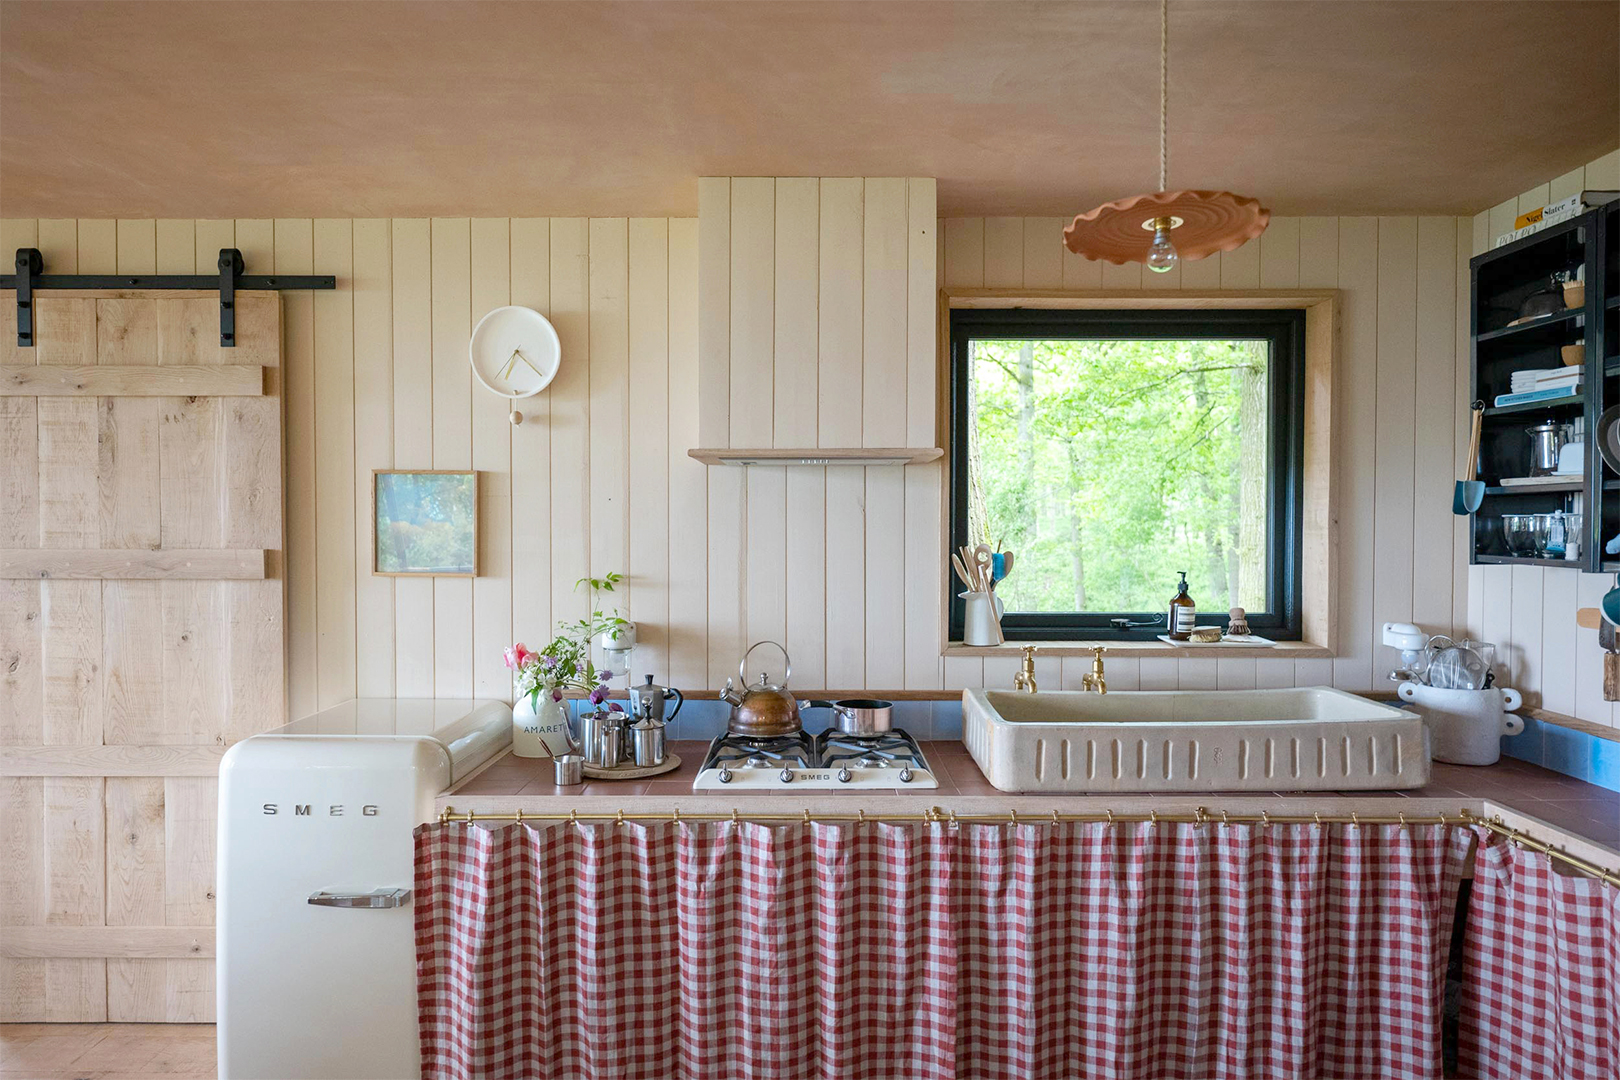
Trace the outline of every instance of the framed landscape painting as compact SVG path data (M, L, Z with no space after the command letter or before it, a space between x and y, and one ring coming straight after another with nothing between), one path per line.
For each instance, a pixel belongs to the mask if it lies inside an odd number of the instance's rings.
M445 576L476 577L478 567L478 473L440 470L402 471L374 470L374 517L373 574L388 576Z

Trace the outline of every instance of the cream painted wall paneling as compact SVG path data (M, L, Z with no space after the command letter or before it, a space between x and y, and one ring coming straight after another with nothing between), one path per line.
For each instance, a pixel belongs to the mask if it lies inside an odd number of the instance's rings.
M942 222L942 251L946 288L1032 287L1025 275L1048 282L1054 257L1061 267L1063 287L1229 289L1262 287L1338 288L1342 299L1335 399L1335 509L1338 530L1337 635L1335 659L1262 660L1142 659L1139 683L1144 689L1328 684L1359 691L1377 689L1385 672L1376 628L1387 619L1410 619L1415 605L1452 619L1454 537L1418 515L1415 497L1421 467L1428 483L1438 472L1419 463L1437 456L1449 466L1455 455L1455 426L1420 427L1414 397L1417 385L1451 396L1457 344L1456 293L1434 283L1438 273L1453 273L1454 262L1444 257L1444 237L1461 227L1452 219L1277 218L1258 243L1191 263L1164 277L1082 261L1062 250L1061 230L1043 218L957 219ZM944 661L944 686L1009 685L1016 664L951 656ZM1419 326L1437 356L1417 357ZM1407 392L1403 401L1385 401L1380 388ZM1064 657L1065 679L1080 662ZM1416 567L1429 568L1418 585Z

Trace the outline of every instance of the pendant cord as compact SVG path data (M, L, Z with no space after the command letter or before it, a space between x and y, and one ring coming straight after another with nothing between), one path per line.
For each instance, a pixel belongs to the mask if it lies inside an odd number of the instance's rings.
M1161 103L1159 159L1159 191L1167 190L1167 105L1168 83L1168 56L1167 47L1168 27L1167 0L1161 0Z

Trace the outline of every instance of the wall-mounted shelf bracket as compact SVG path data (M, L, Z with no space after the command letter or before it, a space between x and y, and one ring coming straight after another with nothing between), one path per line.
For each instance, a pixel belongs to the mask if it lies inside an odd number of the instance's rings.
M220 249L217 275L45 275L42 253L34 248L17 248L15 274L0 275L0 289L16 289L18 347L28 348L37 346L37 322L33 303L36 292L43 290L167 290L220 291L220 345L227 348L235 347L235 298L238 291L335 290L336 277L325 275L246 275L243 256L237 248Z
M43 271L43 257L37 248L19 248L16 253L15 263L16 271L15 279L17 314L16 321L19 347L32 347L34 343L34 320L33 295L35 278Z

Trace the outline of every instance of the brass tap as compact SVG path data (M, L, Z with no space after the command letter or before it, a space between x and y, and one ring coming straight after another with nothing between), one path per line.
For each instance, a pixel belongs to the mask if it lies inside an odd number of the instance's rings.
M1103 694L1107 694L1103 656L1105 651L1104 647L1098 646L1093 648L1093 670L1083 675L1082 680L1082 690Z
M1015 691L1034 693L1038 691L1035 675L1034 657L1036 652L1036 646L1023 646L1023 660L1021 670L1015 674L1013 685Z

